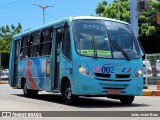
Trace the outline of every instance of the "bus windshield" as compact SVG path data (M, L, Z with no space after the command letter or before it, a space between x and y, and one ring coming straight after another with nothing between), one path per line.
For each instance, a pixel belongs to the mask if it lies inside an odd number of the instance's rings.
M73 26L75 42L76 49L78 53L85 56L96 57L110 58L125 59L132 59L139 58L140 56L140 51L138 43L136 39L130 26L130 25L119 22L107 20L74 20L73 22Z

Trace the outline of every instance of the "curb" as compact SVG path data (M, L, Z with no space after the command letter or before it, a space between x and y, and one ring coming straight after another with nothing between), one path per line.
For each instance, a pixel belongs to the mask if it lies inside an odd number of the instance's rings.
M160 96L160 90L144 90L142 96Z
M153 96L151 95L152 91L153 90L143 90L142 96Z
M0 81L0 84L8 84L8 81Z
M152 91L151 95L152 93L152 96L160 96L160 91L158 90L156 91Z

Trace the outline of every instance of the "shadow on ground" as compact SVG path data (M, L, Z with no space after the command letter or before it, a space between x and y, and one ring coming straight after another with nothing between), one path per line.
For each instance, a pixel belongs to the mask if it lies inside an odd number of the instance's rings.
M72 106L80 108L112 108L116 107L114 108L123 107L140 107L149 106L151 105L143 104L138 104L134 102L130 105L126 105L120 104L122 103L118 100L111 99L103 97L103 99L96 98L94 97L95 98L87 97L79 97L74 105L72 105ZM28 99L40 100L48 102L60 104L64 104L65 105L62 98L60 94L40 94L35 98L30 98ZM11 94L19 97L24 97L23 94Z

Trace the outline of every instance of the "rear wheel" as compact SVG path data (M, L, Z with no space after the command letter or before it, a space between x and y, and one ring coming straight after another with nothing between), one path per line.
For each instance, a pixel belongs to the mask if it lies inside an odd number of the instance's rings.
M74 104L77 98L77 96L73 95L72 92L71 87L69 82L66 82L63 87L62 92L62 96L65 103L69 105Z
M135 100L133 99L136 97L133 96L122 96L121 95L120 100L122 104L127 104L125 105L130 104Z
M28 83L24 82L23 92L25 97L37 97L38 95L38 90L31 90L27 88L27 84Z

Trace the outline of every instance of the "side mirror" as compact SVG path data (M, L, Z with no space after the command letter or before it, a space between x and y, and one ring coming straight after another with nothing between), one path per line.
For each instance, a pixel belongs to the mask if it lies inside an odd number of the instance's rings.
M58 42L61 42L63 37L63 30L61 29L57 29L56 36Z

